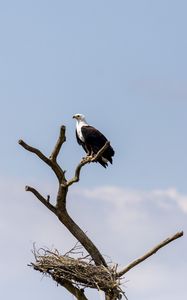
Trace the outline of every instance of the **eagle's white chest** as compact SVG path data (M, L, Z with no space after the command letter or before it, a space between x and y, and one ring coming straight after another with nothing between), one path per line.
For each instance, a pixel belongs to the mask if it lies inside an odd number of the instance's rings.
M81 128L82 130L82 126L84 126L88 125L82 122L78 122L76 126L77 133L79 138L82 142L85 142L85 140L83 136L82 132Z

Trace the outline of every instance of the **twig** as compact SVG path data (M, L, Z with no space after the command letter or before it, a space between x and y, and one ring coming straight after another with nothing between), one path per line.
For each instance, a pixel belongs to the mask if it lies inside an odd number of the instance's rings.
M163 241L152 249L145 254L141 257L137 259L132 262L119 272L116 274L118 278L122 276L126 273L131 269L145 260L149 257L156 253L157 251L171 242L183 236L183 231L181 231Z
M82 249L83 248L79 241L77 241L75 245L67 252L64 254L64 256L68 256L73 253L76 253L76 251Z
M62 145L66 140L65 133L65 126L61 126L60 131L59 137L55 146L49 158L53 161L56 162L56 160Z
M40 202L41 202L49 209L54 213L56 213L56 208L49 202L49 198L45 199L37 190L32 187L28 186L26 186L25 189L25 191L28 191L33 193L37 198Z
M110 143L108 140L105 144L98 152L94 157L90 156L86 157L80 162L76 168L74 177L67 182L66 185L69 186L76 182L78 182L80 179L80 172L83 166L91 162L93 162L97 161L97 160L109 146L110 144Z

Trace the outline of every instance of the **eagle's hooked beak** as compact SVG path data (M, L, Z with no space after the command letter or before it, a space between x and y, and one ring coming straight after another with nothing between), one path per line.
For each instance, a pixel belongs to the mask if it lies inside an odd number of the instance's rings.
M81 115L79 114L75 114L75 116L74 114L72 118L76 119L77 120L81 119Z

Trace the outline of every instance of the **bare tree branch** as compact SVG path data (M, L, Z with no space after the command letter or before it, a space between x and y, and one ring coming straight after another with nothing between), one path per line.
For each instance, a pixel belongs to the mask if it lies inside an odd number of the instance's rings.
M105 261L103 257L97 248L84 232L73 220L69 215L66 208L66 198L68 190L68 187L65 185L59 184L59 188L57 196L56 205L56 214L59 219L71 233L82 245L85 248L92 258L96 265L103 265L107 267L107 263Z
M107 268L107 264L98 249L83 231L73 220L69 215L65 207L64 208L64 209L60 211L58 210L57 214L59 219L66 227L72 234L82 245L90 255L97 266L98 265L103 265Z
M119 272L117 273L117 277L121 277L122 276L126 273L131 269L145 260L149 257L156 253L157 251L171 242L183 236L183 231L181 231L163 241L152 249L145 254L141 257L137 259L132 262Z
M69 186L76 182L78 182L80 178L80 172L83 166L90 162L91 161L86 158L80 162L77 167L75 171L75 176L67 182L67 186Z
M85 296L84 291L83 289L80 289L76 287L68 281L64 280L59 282L58 283L67 289L73 296L79 300L87 300L89 299Z
M37 190L32 187L28 186L26 186L25 189L25 191L27 191L31 192L37 197L40 202L41 202L49 209L54 213L56 214L56 209L49 201L49 195L46 200Z
M59 137L55 146L49 158L53 161L56 162L56 160L62 145L66 140L65 133L65 126L61 126L60 131Z
M58 164L55 160L52 160L47 157L38 149L27 144L22 140L20 139L18 142L23 148L30 152L35 154L44 162L49 166L50 166L55 173L60 183L61 182L63 181L66 182L65 175L65 173ZM55 157L58 153L57 152L58 150L55 151ZM58 145L57 147L59 147Z
M80 179L80 172L83 166L91 162L93 162L97 161L98 158L101 157L101 156L105 150L109 147L110 143L108 140L105 144L98 152L95 156L88 156L83 159L82 160L78 165L75 171L75 173L74 177L67 182L67 186L69 186L76 182L78 182Z
M51 162L49 158L48 158L38 149L29 145L22 140L20 139L18 142L22 147L28 151L33 153L35 154L43 161L51 167Z
M56 175L59 180L59 187L56 200L56 206L53 206L49 201L49 197L46 199L35 189L31 187L26 187L26 191L30 191L48 208L53 212L72 234L83 246L91 256L96 265L103 265L107 267L107 265L103 257L97 248L82 230L72 219L69 215L66 209L66 198L68 190L68 186L66 182L65 176L63 170L59 166L56 161L57 156L60 150L61 145L65 139L65 126L61 126L60 135L58 140L51 155L50 159L48 158L38 149L30 146L20 139L19 144L27 150L35 154L43 161L50 166ZM104 151L106 149L107 145L100 150ZM94 158L93 157L89 157L90 161ZM100 155L102 154L100 151Z
M60 185L59 190L57 197L57 203L55 208L48 200L50 198L45 199L37 190L32 187L28 186L26 186L24 190L32 192L37 198L40 202L41 202L57 216L60 221L72 234L83 246L85 248L92 258L96 265L103 265L107 267L107 263L105 261L103 257L97 248L84 232L82 230L73 220L69 215L66 209L66 200L67 188Z

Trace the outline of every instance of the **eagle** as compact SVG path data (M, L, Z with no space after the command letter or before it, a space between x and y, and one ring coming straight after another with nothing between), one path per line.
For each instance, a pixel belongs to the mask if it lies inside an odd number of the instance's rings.
M87 154L87 156L92 156L94 157L98 152L105 144L107 142L107 138L98 130L92 126L91 126L87 123L84 115L82 114L76 114L72 117L77 120L76 121L76 137L78 144L80 144L83 148ZM112 157L113 157L115 152L114 152L113 148L109 145L99 158L97 160L105 169L108 165L109 161L112 165Z

